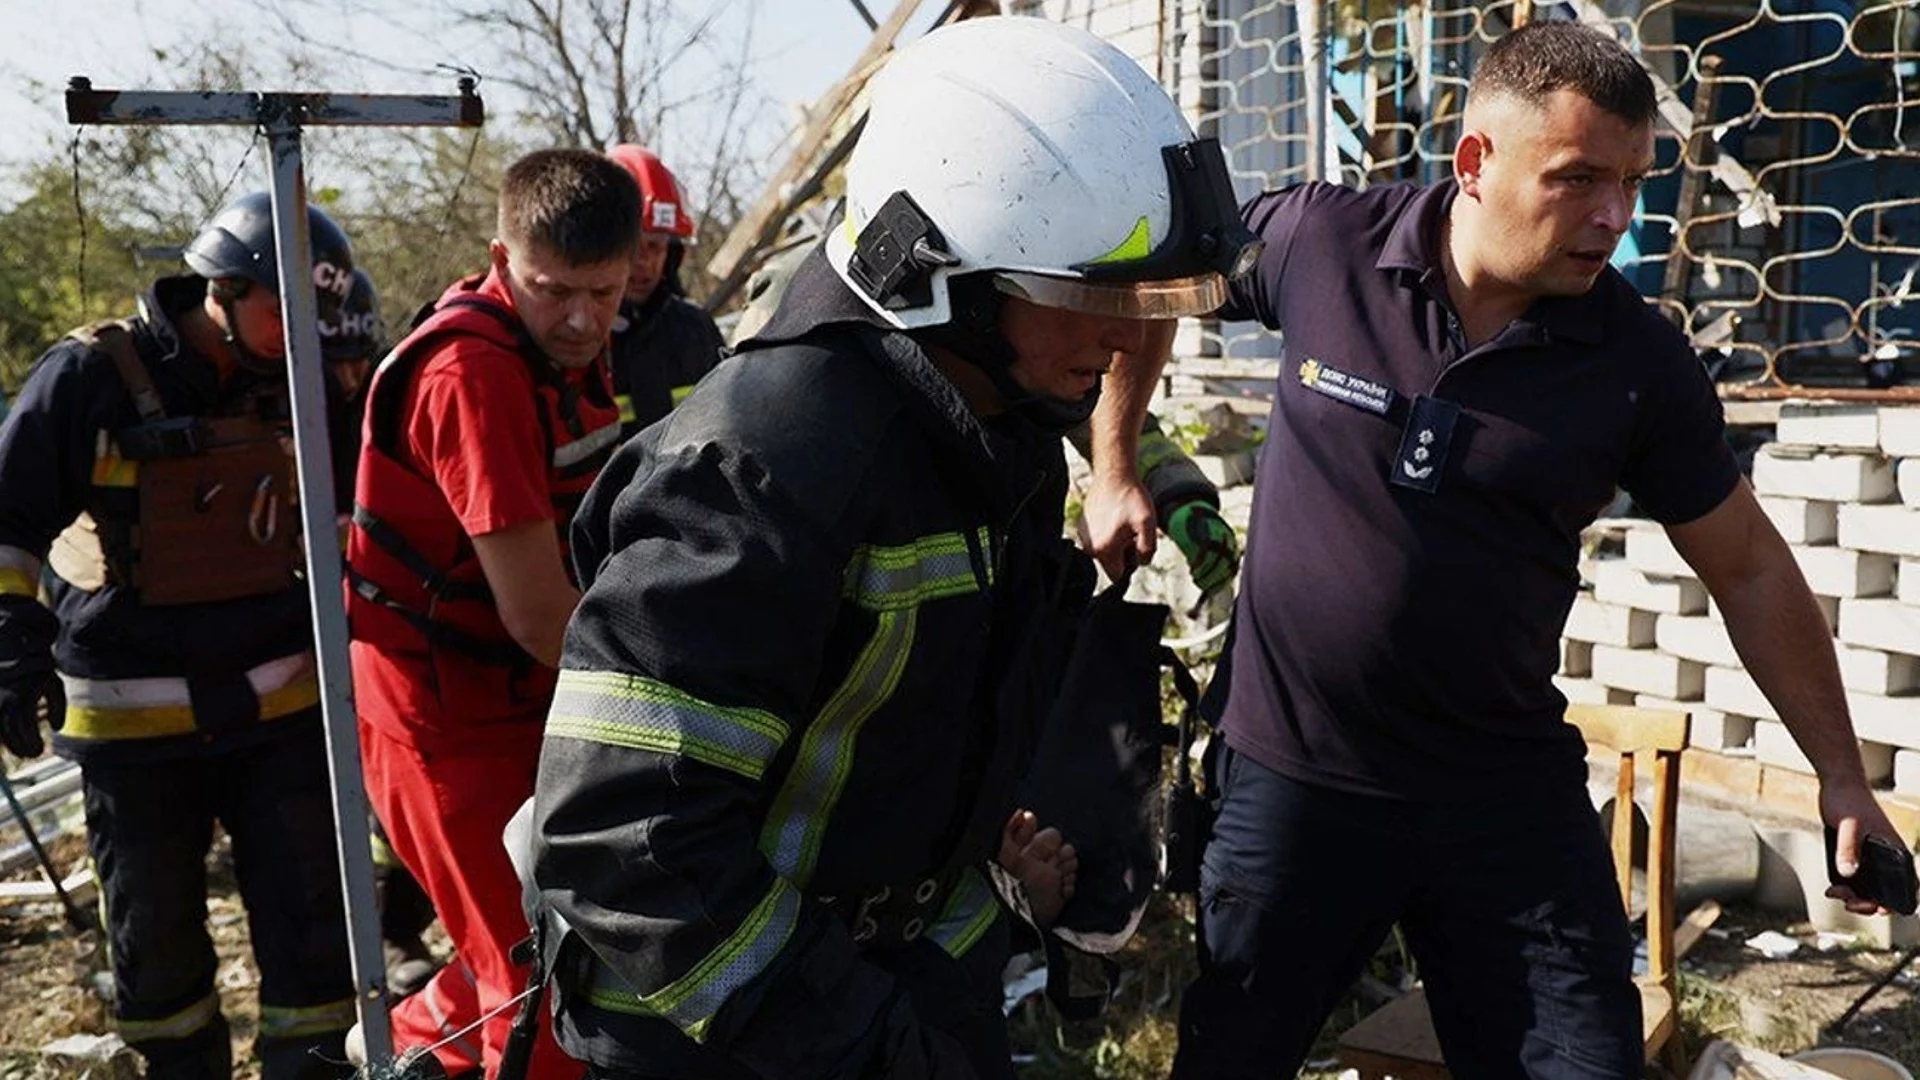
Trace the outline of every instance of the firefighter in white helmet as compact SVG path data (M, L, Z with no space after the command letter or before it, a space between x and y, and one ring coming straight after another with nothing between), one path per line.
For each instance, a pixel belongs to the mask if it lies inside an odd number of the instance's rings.
M1088 33L1035 19L999 17L956 23L901 51L874 81L869 123L848 165L845 219L797 271L777 313L670 416L627 443L602 474L575 521L572 550L585 593L569 631L536 790L534 862L562 1045L600 1076L1012 1077L999 985L1009 925L990 880L998 863L1041 893L1073 872L1042 825L1020 815L1013 796L1058 682L1065 634L1090 592L1091 562L1061 539L1065 473L1059 434L1095 408L1104 372L1159 342L1169 318L1213 309L1255 245L1238 220L1217 143L1196 139L1172 102L1131 59Z

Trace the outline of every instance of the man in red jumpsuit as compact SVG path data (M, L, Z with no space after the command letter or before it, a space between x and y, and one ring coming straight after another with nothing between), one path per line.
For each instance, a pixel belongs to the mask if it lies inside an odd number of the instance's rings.
M515 1010L501 1007L526 985L527 972L508 955L529 930L501 836L508 817L532 792L543 723L553 692L564 627L580 596L564 560L563 530L620 433L604 357L639 229L640 193L622 167L591 151L551 150L522 157L504 175L489 272L452 285L376 373L371 386L348 552L352 662L367 788L396 852L423 884L455 945L457 961L392 1010L395 1050L428 1045L450 1075L480 1067L494 1076ZM580 1075L545 1029L533 1051L530 1080Z

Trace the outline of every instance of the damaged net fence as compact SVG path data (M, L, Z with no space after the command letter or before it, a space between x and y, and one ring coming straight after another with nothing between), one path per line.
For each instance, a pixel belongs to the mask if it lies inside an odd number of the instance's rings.
M1007 8L1085 27L1126 49L1175 94L1202 133L1220 137L1241 195L1321 177L1356 186L1447 177L1473 65L1495 39L1526 19L1580 20L1616 37L1643 59L1661 96L1654 168L1614 260L1616 267L1693 341L1732 396L1801 393L1920 397L1920 0L1575 0L1563 3L1365 0L1013 0ZM1279 343L1253 325L1192 326L1181 338L1179 371L1206 382L1268 374Z

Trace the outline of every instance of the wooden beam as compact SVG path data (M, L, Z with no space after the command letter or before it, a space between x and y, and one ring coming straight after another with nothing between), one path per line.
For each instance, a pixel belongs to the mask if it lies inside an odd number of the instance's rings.
M777 234L787 215L789 189L806 174L821 146L889 51L911 17L923 6L925 0L899 0L885 22L876 30L848 73L815 103L806 126L788 158L770 180L761 197L726 237L706 266L709 274L720 279L730 279L740 264Z
M1576 705L1568 706L1565 717L1568 723L1579 729L1587 743L1626 753L1645 751L1679 751L1689 746L1690 719L1688 713L1626 706Z

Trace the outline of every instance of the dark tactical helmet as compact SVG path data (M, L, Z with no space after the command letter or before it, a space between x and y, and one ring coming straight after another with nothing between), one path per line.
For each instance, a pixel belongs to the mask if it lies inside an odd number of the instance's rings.
M323 355L329 362L344 362L376 359L385 349L385 329L379 313L378 296L370 276L363 269L355 268L352 272L351 287L339 306L337 317L334 321L321 320L318 325Z
M226 308L255 285L277 292L279 283L271 201L267 192L256 192L241 196L220 211L187 246L183 258L191 270L210 281L240 281L240 287L215 287L213 297ZM345 232L320 208L308 205L308 224L318 325L339 325L342 315L341 309L353 285L353 254ZM233 337L229 329L229 341L249 367L267 366Z

